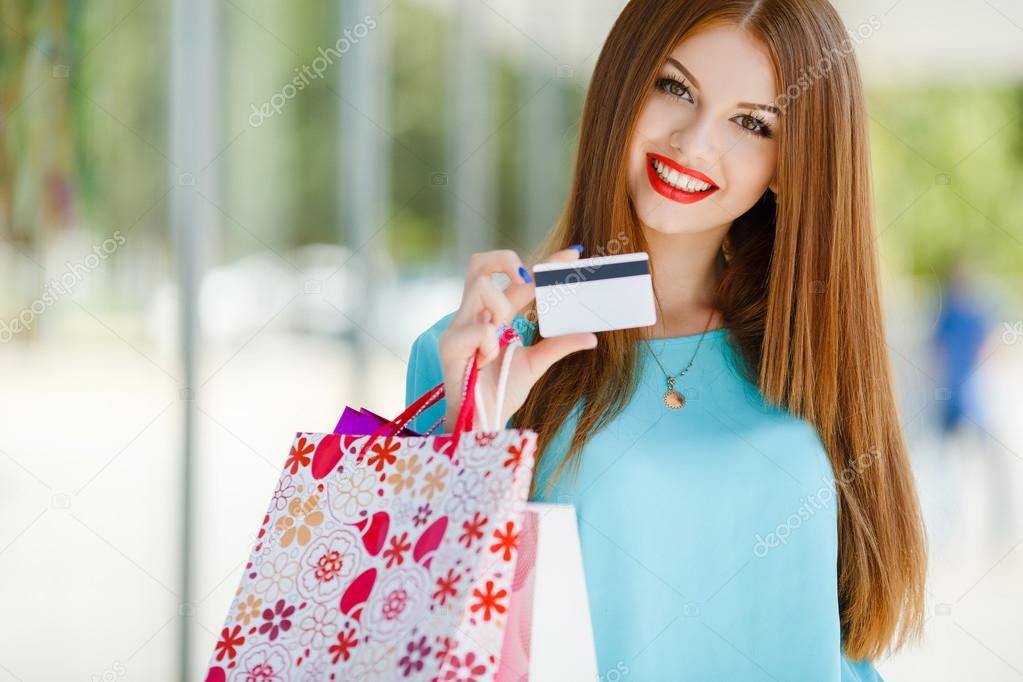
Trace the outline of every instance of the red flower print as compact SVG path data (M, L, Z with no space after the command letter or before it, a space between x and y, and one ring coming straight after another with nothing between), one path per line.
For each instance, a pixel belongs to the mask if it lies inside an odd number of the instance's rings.
M266 622L261 625L259 629L259 634L264 634L269 633L269 640L272 641L276 639L281 631L285 631L289 630L292 624L290 618L295 611L295 606L287 606L284 598L277 601L273 610L268 608L263 611L262 617Z
M498 602L507 596L507 591L503 589L496 593L493 592L494 586L494 582L488 580L485 587L486 592L482 594L478 588L473 588L473 596L480 600L471 606L471 611L474 613L481 609L484 611L483 618L485 622L491 620L491 609L500 614L506 612L506 607Z
M335 578L342 568L342 562L340 553L335 550L324 554L319 558L315 572L316 579L321 582L329 582Z
M476 682L478 676L482 676L486 671L486 667L481 663L476 665L475 653L469 651L465 656L463 660L453 654L448 658L447 665L447 671L442 679L446 682L450 681L457 682Z
M499 529L495 529L494 536L498 541L489 548L491 552L498 553L503 549L504 552L503 557L504 561L510 561L512 557L512 553L517 547L518 539L522 533L513 533L514 523L508 520L504 533Z
M290 468L290 473L295 475L301 467L308 466L311 460L308 455L316 449L312 444L308 443L305 437L300 437L297 443L291 448L289 456L285 464L285 468Z
M354 628L344 631L338 634L338 643L330 646L328 649L328 653L333 655L332 663L336 664L341 656L347 662L351 656L351 650L357 646L357 639L355 636L355 629Z
M426 643L426 637L422 636L418 642L411 641L406 644L407 654L399 660L399 666L404 668L403 676L408 677L412 674L413 670L417 672L422 671L425 659L429 656L431 649Z
M447 597L453 598L457 596L457 591L454 586L463 576L454 574L454 569L449 569L448 573L446 577L439 577L436 582L438 589L432 596L435 600L439 600L440 605L445 605Z
M462 526L466 531L458 537L459 541L464 543L466 548L470 548L471 543L476 539L482 539L483 534L481 529L485 526L488 520L485 516L481 518L479 512L475 512L472 520L463 522Z
M403 532L399 540L398 536L393 536L390 540L391 547L385 550L383 554L387 559L386 567L390 568L394 562L399 565L405 560L403 554L411 548L411 543L407 541L408 532Z
M447 660L447 658L454 646L454 641L448 637L435 637L437 644L437 650L434 655L438 660L443 662Z
M507 451L510 456L502 465L506 468L510 467L517 468L525 451L527 444L527 439L522 439L521 444L509 446Z
M215 648L217 652L216 660L221 662L226 654L229 660L234 658L237 654L236 648L244 644L245 640L245 636L240 636L241 626L235 626L232 631L225 627L222 631L220 641L218 641Z
M396 457L394 453L400 449L400 443L392 441L392 437L388 437L383 444L376 443L370 448L374 454L366 461L370 466L374 466L377 472L382 472L385 466L392 464L396 461Z
M487 447L496 437L496 432L477 432L475 436L475 442L478 447Z

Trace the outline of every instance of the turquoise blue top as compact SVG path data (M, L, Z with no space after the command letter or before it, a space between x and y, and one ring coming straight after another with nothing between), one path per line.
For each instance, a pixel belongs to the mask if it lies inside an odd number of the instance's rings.
M836 567L838 541L834 477L824 448L814 428L803 419L767 405L757 389L739 375L725 327L708 332L689 372L675 386L687 397L684 408L672 411L662 402L667 380L643 342L641 383L626 409L584 446L577 484L567 468L549 496L540 495L534 500L575 504L600 678L656 682L690 680L847 682L882 680L869 661L848 661L841 650ZM438 338L454 315L452 311L421 334L412 347L406 384L406 404L443 380L438 360ZM676 376L690 361L700 334L652 340L649 344L667 370ZM550 454L536 472L541 487L567 450L576 415L575 411L550 444ZM444 401L421 414L410 427L423 433L445 413ZM529 345L534 338L530 323L518 316L514 323Z

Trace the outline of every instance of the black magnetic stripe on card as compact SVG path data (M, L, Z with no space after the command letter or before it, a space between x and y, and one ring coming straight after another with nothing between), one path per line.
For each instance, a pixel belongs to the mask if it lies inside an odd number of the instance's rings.
M533 275L536 287L550 286L562 284L572 284L582 282L649 274L649 261L645 259L638 260L568 268L553 270L534 271Z

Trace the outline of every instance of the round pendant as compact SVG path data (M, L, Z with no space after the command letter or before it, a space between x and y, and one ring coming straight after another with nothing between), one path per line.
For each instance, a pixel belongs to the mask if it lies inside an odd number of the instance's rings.
M664 395L664 402L669 409L681 409L685 404L685 397L680 393L670 388Z

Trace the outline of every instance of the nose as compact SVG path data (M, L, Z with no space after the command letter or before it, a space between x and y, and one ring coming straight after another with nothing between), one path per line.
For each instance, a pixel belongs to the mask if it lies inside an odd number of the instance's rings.
M710 122L705 120L696 120L687 126L679 128L673 131L669 139L670 145L679 152L679 160L682 164L707 173L713 177L712 172L717 170L718 156L712 137Z

